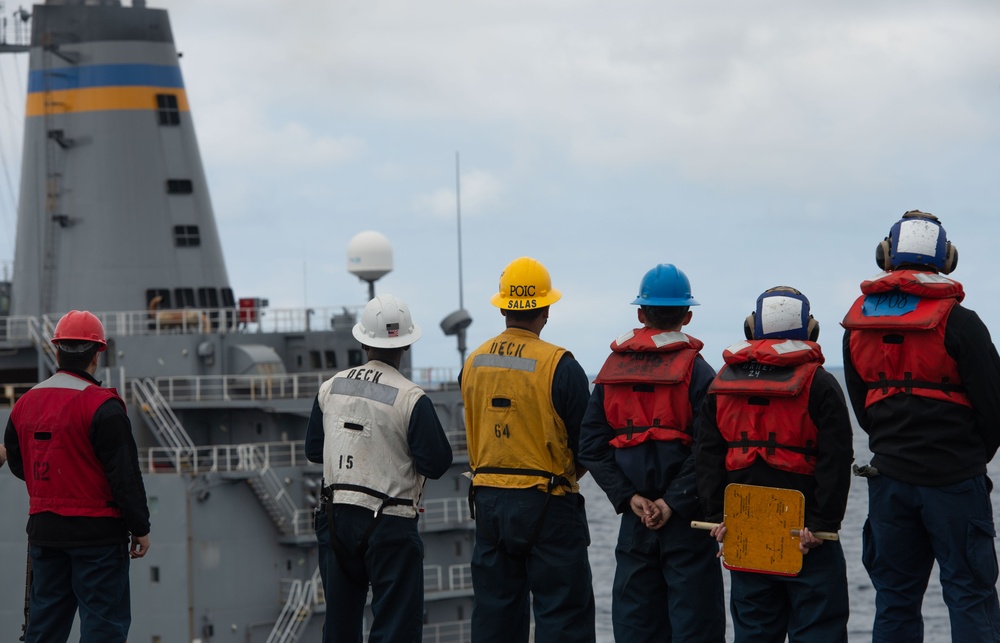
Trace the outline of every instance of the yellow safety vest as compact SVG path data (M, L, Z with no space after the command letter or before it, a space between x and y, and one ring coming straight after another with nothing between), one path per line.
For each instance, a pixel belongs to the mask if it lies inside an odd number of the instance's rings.
M474 351L466 362L461 376L470 464L474 474L473 486L550 489L554 495L564 495L567 491L578 492L573 453L568 447L566 427L552 404L552 383L557 364L566 350L542 340L530 331L510 328Z

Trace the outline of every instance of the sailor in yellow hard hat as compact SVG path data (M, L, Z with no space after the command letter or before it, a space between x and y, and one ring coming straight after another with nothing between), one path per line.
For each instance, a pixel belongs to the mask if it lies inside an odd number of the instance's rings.
M578 479L582 471L577 461L580 424L589 398L588 378L580 365L567 350L538 338L548 319L550 305L561 299L561 292L552 287L548 270L534 258L522 257L510 262L501 274L499 288L491 300L505 318L506 330L478 347L467 359L460 378L464 403L470 465L474 476L469 498L476 521L476 539L472 560L472 577L476 598L472 619L472 636L477 642L518 643L529 641L529 592L534 609L534 642L595 641L595 608L588 555L589 533Z

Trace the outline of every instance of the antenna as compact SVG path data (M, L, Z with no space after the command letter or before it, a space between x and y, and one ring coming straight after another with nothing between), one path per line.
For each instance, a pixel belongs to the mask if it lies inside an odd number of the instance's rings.
M391 244L383 234L375 231L364 231L354 236L348 244L348 271L369 284L369 300L374 299L375 295L374 282L391 271L393 261Z
M461 222L460 175L460 166L459 151L455 152L456 198L457 229L458 243L458 271L459 293L459 309L445 317L440 324L445 335L456 335L457 345L461 360L461 365L464 366L466 350L466 329L472 322L472 318L464 308L463 290L462 245Z
M460 171L460 164L459 151L455 151L456 198L457 234L458 258L458 274L459 296L459 308L464 310L463 286L462 238L461 221Z

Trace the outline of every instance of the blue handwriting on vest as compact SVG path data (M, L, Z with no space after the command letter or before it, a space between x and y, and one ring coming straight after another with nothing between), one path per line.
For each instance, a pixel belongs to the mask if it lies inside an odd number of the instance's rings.
M862 314L867 317L878 316L901 316L915 310L920 299L918 296L898 291L892 291L883 293L871 294L865 296L862 307Z

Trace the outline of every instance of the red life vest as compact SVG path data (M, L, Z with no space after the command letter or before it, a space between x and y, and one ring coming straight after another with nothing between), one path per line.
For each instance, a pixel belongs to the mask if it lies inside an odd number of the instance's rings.
M694 362L704 344L697 339L681 332L642 328L621 336L611 344L612 351L595 380L595 384L604 385L604 409L608 423L615 431L615 436L609 443L616 448L631 447L650 440L664 441L677 440L687 447L693 443L693 412L689 399L689 389Z
M726 364L720 371L708 390L716 396L718 429L727 443L726 468L731 471L748 467L759 458L774 468L794 473L813 475L817 454L817 429L808 412L809 394L815 373L824 360L819 344L809 341L773 339L742 342L728 348L722 353Z
M49 512L64 516L121 517L121 512L114 501L109 482L90 442L90 430L94 414L103 403L113 398L124 404L114 390L104 388L66 371L61 371L35 386L17 401L11 415L22 452L26 484L30 499L29 514Z
M861 284L863 295L856 300L842 322L843 327L851 331L850 342L851 360L860 377L868 386L865 404L866 408L891 396L906 393L971 407L958 371L957 362L947 354L944 343L947 320L952 308L965 297L960 283L938 274L908 270L898 270L885 273Z

